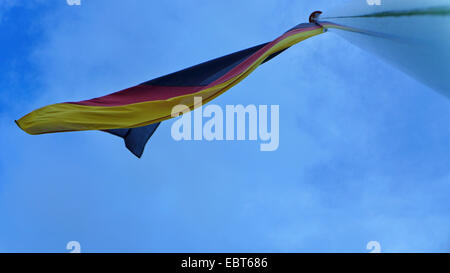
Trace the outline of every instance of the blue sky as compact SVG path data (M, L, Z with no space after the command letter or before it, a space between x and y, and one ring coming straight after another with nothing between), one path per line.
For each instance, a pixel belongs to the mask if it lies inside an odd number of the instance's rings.
M384 252L448 252L450 248L450 191L449 100L368 52L361 50L334 33L327 33L301 43L261 67L240 84L215 100L215 104L280 104L280 148L275 152L263 153L256 142L195 141L177 142L170 137L171 121L163 123L151 140L142 159L138 160L125 149L120 139L101 132L85 132L29 136L16 127L14 120L37 108L51 103L86 99L110 93L192 65L273 39L296 24L305 22L311 11L334 7L336 1L267 1L247 0L209 1L205 0L185 1L82 1L82 6L68 6L64 0L48 1L2 1L0 5L0 146L0 252L66 252L67 241L78 240L84 252L365 252L366 243L379 240Z

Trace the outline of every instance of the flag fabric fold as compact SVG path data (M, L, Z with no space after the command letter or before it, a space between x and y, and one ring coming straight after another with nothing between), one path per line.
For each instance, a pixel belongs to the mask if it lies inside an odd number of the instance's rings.
M128 149L137 156L141 156L146 143L158 126L160 122L171 118L172 108L179 104L186 105L192 110L201 105L194 105L194 97L201 97L203 103L207 103L231 88L245 78L260 65L270 60L290 47L306 39L323 33L325 28L321 25L314 23L306 23L298 25L271 42L262 44L219 58L158 78L143 83L136 86L101 97L83 101L52 104L36 110L28 114L16 121L19 127L26 132L33 135L60 132L95 130L102 130L123 138Z

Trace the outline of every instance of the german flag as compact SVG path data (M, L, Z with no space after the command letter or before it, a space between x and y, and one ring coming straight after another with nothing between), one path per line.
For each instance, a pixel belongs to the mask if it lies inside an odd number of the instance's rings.
M194 97L201 97L204 103L209 102L243 80L260 65L270 60L290 47L304 40L325 32L327 23L319 24L312 20L310 23L299 24L271 42L265 43L176 72L105 96L83 101L52 104L36 110L16 121L17 125L26 132L33 135L60 132L95 130L105 131L123 138L128 149L138 157L141 157L146 143L162 121L170 119L173 106L181 104L186 105L192 110L201 105L194 105Z

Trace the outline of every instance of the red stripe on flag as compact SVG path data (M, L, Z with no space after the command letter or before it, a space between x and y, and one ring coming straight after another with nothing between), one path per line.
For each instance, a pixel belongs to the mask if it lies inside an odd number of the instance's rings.
M160 100L164 100L179 96L180 96L197 92L205 88L204 86L186 87L159 86L143 85L139 85L116 92L105 96L83 101L77 102L69 102L67 103L89 106L119 106L143 102L150 101Z

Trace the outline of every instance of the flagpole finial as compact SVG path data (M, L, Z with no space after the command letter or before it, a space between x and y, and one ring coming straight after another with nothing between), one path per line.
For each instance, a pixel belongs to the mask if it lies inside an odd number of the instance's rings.
M309 22L312 23L317 23L317 21L322 13L322 11L315 11L312 13L311 14L309 18Z

